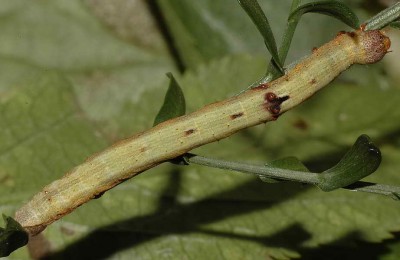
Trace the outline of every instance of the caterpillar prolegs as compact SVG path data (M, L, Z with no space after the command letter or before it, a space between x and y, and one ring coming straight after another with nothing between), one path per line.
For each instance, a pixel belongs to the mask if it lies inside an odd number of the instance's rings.
M343 71L353 64L365 64L374 63L382 59L390 47L390 40L379 30L369 31L358 30L350 33L339 33L333 40L322 46L313 50L310 56L299 63L282 77L269 83L263 84L244 93L226 100L208 105L190 114L166 121L146 131L119 142L99 153L92 156L59 179L46 186L27 203L16 212L15 219L32 235L38 234L48 225L72 211L79 206L137 174L168 160L183 154L197 147L229 136L242 129L276 119L281 114L304 101L331 81Z

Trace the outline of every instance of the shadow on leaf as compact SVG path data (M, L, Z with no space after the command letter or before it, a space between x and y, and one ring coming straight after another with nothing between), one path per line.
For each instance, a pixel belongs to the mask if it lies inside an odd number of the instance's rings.
M273 198L274 202L229 200L230 197L240 198L240 194L249 189L265 188L265 184L256 179L243 184L239 187L216 194L206 199L189 204L181 204L176 201L176 196L179 191L181 173L175 170L170 176L169 184L160 199L157 212L145 216L135 217L102 227L90 233L85 237L59 251L47 256L41 259L104 259L122 250L168 235L177 234L200 233L217 236L247 240L271 246L285 246L287 242L291 241L291 246L297 247L309 238L309 234L298 225L292 226L282 231L267 237L254 236L243 236L235 234L206 231L199 226L234 216L253 212L263 209L267 209L294 197L307 190L304 186L292 183L276 184L272 185L269 192ZM279 198L274 195L281 192ZM282 188L289 185L290 187Z

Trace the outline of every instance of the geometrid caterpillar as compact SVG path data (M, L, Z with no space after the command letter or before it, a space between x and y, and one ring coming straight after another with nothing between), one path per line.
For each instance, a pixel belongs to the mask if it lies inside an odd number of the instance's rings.
M349 33L340 33L330 42L313 51L312 55L302 61L281 78L247 91L242 94L223 101L211 104L193 113L166 121L144 132L136 134L128 139L118 142L111 147L89 158L82 164L74 168L63 177L46 186L27 203L16 212L15 218L32 236L40 233L46 226L72 211L79 206L135 175L168 160L172 159L185 153L196 147L227 137L242 129L276 119L279 115L302 102L326 85L343 71L353 64L365 64L374 63L382 59L390 47L390 40L378 30L370 31L357 30Z

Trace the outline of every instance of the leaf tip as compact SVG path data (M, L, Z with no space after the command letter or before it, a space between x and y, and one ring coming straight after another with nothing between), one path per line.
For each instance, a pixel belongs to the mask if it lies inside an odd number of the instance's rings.
M26 245L28 243L29 237L28 233L24 229L18 222L11 217L9 217L3 214L3 218L6 226L5 228L0 228L0 257L5 257L9 255L14 251L21 247Z

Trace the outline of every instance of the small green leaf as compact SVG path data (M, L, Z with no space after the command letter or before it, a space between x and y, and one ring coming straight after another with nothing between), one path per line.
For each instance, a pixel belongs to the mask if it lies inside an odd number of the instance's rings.
M296 19L295 16L301 16L306 13L318 13L326 15L331 16L343 22L351 27L355 29L359 28L359 20L355 13L347 6L344 3L336 1L321 1L319 2L314 2L302 5L292 12L289 19Z
M296 171L309 172L309 169L297 158L293 156L289 156L291 157L287 157L280 159L272 161L266 164L267 166L285 169Z
M3 218L6 224L6 228L0 228L0 257L5 257L11 254L12 252L28 243L29 237L27 233L17 221L10 217L3 215Z
M167 73L167 75L170 79L170 83L165 97L164 102L160 110L155 119L153 126L165 121L185 114L186 107L184 95L178 83L173 76L172 73Z
M395 21L391 23L388 25L394 28L399 29L400 29L400 21Z
M305 172L309 172L308 168L297 158L293 156L289 156L291 157L287 157L280 159L275 160L270 162L265 165L267 166L277 168L285 169L295 171ZM259 175L260 180L264 182L271 183L276 183L281 181L281 180L268 177L264 175Z
M288 172L284 172L277 170L273 171L269 170L262 174L258 173L257 174L262 181L270 183L275 183L281 180L288 180L314 184L324 191L332 191L332 190L348 186L373 173L378 167L381 161L381 154L379 149L370 141L369 137L365 135L361 135L350 150L346 153L337 165L319 174L310 172L297 158L293 157L286 158L274 161L265 165L277 169L291 170Z
M273 59L274 63L276 69L282 73L284 73L283 67L279 57L275 39L269 23L267 18L265 14L256 0L237 0L249 16L263 37L267 48L271 55Z
M319 183L317 186L324 191L329 191L350 185L371 174L379 167L381 160L381 152L371 141L369 137L365 135L361 135L357 140L353 146L344 156L337 165L325 171L319 175Z

